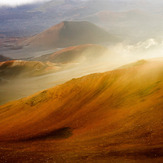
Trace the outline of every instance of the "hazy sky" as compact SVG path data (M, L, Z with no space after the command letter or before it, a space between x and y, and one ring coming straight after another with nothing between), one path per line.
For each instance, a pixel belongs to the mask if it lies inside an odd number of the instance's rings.
M50 1L48 0L0 0L0 6L19 6L20 5L33 3L37 2Z

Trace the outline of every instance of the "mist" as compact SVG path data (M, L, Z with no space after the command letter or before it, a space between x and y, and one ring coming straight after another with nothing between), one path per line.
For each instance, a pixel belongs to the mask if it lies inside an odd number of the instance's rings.
M122 66L127 64L136 62L140 60L150 60L154 58L159 58L163 57L163 41L154 39L155 38L150 38L150 39L143 41L138 42L134 44L128 44L123 42L113 45L107 46L107 50L101 54L94 56L91 50L87 50L82 53L81 57L77 58L75 61L64 64L59 64L60 68L58 72L51 73L39 76L27 78L17 78L9 80L5 83L0 85L0 104L6 103L6 102L19 99L30 95L42 90L50 88L63 83L74 78L77 78L94 73L100 73L116 69Z

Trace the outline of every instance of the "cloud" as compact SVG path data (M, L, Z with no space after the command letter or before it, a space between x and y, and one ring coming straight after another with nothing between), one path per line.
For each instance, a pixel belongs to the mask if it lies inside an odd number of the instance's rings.
M14 6L12 7L17 6L28 4L40 2L48 1L50 0L0 0L0 6Z

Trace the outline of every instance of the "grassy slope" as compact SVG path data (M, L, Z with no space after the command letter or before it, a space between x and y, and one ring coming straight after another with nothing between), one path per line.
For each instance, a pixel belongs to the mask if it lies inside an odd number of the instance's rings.
M7 160L11 159L29 161L29 155L32 161L39 162L49 159L52 161L64 162L65 160L68 162L81 162L84 160L90 162L94 160L106 162L109 160L115 162L134 162L162 161L163 151L162 145L163 141L163 129L162 125L163 121L163 103L162 99L163 93L163 61L150 61L128 66L114 71L98 74L94 74L77 79L74 79L64 84L23 99L4 105L0 107L0 140L7 143L1 143L0 153L6 157L2 158ZM8 156L5 154L8 150ZM9 143L10 140L14 141Z

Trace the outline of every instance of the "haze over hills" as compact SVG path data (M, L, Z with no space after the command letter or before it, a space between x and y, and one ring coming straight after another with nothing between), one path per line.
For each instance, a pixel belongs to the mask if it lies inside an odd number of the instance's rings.
M32 60L39 61L49 61L55 63L69 64L72 63L78 63L78 64L82 62L90 62L95 60L99 60L103 55L104 53L108 52L108 48L107 48L103 46L92 44L86 44L82 45L74 46L66 48L65 48L56 52L52 54L49 54L38 57L32 58ZM98 64L98 61L97 62Z
M52 54L50 54L44 55L40 57L36 57L29 60L11 60L10 58L4 57L5 56L0 57L3 61L4 62L0 62L0 72L1 80L2 78L6 80L10 79L20 79L25 77L28 78L36 76L42 76L46 74L55 73L55 72L67 70L71 68L77 69L80 66L84 66L88 67L90 63L98 64L100 59L102 58L104 54L109 52L107 48L103 46L91 44L87 44L83 45L80 45L72 47L65 48Z
M5 163L81 163L85 162L92 163L163 163L163 63L163 2L159 0L49 0L6 0L0 3L0 162ZM18 5L24 3L29 5ZM4 2L7 6L3 6ZM9 6L12 2L13 6Z
M47 30L28 39L23 42L24 46L31 46L31 48L35 47L39 48L60 48L77 45L81 44L96 43L103 43L107 42L112 43L116 41L116 38L105 31L99 27L91 23L85 21L79 22L71 22L64 21L59 24L54 26Z
M128 45L124 46L123 44L118 45L114 45L111 47L107 47L99 45L87 44L89 45L83 45L65 48L54 53L49 53L49 54L38 57L26 59L28 61L41 61L42 69L35 69L34 64L26 62L31 67L27 69L22 65L18 67L13 66L4 68L1 71L1 79L0 90L0 104L3 104L9 101L15 100L24 97L28 96L44 89L46 89L65 82L74 78L84 76L93 73L97 73L112 70L116 68L125 64L146 58L147 59L157 57L157 58L162 56L162 43L152 39L151 39L144 42L140 42L134 45ZM9 73L11 76L10 78Z
M4 156L8 155L8 157L0 157L1 161L6 161L11 160L18 161L19 157L22 161L30 161L43 162L48 158L52 161L63 162L67 160L83 162L83 157L86 162L90 162L94 160L101 161L123 162L124 161L129 162L133 161L138 162L154 161L161 162L163 156L162 143L163 131L162 122L163 112L162 108L163 84L163 59L147 61L141 61L116 70L104 73L99 73L72 80L62 85L57 86L51 89L43 91L32 96L13 102L7 104L0 107L0 140L7 143L1 142L0 154Z
M48 28L63 21L89 20L86 18L97 14L102 11L107 11L116 13L132 11L133 10L141 10L146 13L149 18L148 22L150 23L147 27L145 20L142 25L142 21L136 20L136 24L131 21L130 20L130 15L125 18L129 19L129 23L124 22L118 23L117 26L121 26L127 31L131 24L134 26L134 24L138 27L145 25L145 29L142 30L147 33L149 38L149 36L153 28L154 28L158 38L159 34L163 32L161 30L163 25L161 21L163 12L162 11L163 3L159 0L152 1L152 0L139 1L123 0L115 0L117 1L109 0L88 0L84 1L80 0L53 0L42 4L37 4L21 6L14 8L0 8L0 33L10 37L15 36L13 37L21 36L19 37L27 36L31 36L35 34L39 33ZM109 22L109 26L104 24L107 23L108 25L109 18L108 20L99 25L106 27L108 31L109 29L115 25L115 22ZM114 34L118 34L120 30L112 28L114 29ZM129 35L129 39L134 39L133 35ZM94 21L97 25L100 21ZM157 34L156 30L160 29ZM153 25L157 23L157 26ZM137 34L138 36L140 37L142 36Z
M162 34L162 29L163 25L160 21L162 18L162 14L155 14L151 13L151 11L140 9L134 9L130 10L120 11L116 11L104 10L99 12L92 15L88 15L88 16L81 19L86 20L101 26L106 29L107 29L113 34L115 34L124 39L136 42L137 41L146 39L150 37L151 38L156 38L160 37L160 34Z
M0 49L1 53L5 56L19 59L26 58L36 57L47 54L54 53L54 52L66 47L79 45L86 44L106 44L111 45L120 41L120 39L114 35L110 34L100 27L86 21L64 21L38 34L31 37L26 38L22 38L20 39L14 43L7 42L4 46L0 47Z
M107 47L91 44L85 45L80 45L72 47L65 48L57 52L39 57L27 59L26 61L22 60L15 60L4 62L0 62L0 73L1 83L4 82L0 86L0 104L4 104L6 102L18 99L24 97L28 96L34 93L61 83L62 83L75 77L78 77L95 72L99 72L104 71L116 66L114 64L120 65L114 62L113 64L113 59L114 53L110 51ZM104 62L105 59L105 64Z
M162 29L163 25L161 20L163 19L162 12L162 2L158 1L153 2L149 0L145 2L126 0L121 0L115 1L111 0L105 1L107 0L98 1L100 0L89 0L85 1L67 0L60 1L56 0L41 4L36 4L30 5L20 6L16 8L4 8L4 7L0 9L0 34L3 38L0 39L4 40L4 36L7 40L4 45L3 43L1 49L1 42L0 45L0 54L9 57L18 59L44 55L47 54L52 53L57 50L52 44L50 40L56 42L57 46L61 47L61 41L63 41L63 45L74 46L74 41L78 43L95 43L95 41L91 41L87 42L76 40L75 39L69 43L65 39L58 36L59 31L55 30L55 32L50 36L48 36L49 40L43 40L45 30L50 28L58 23L63 22L86 21L90 21L95 24L101 27L107 31L111 37L117 37L124 41L137 43L141 40L144 41L153 38L157 38L162 39ZM12 37L14 33L16 37L19 36L30 36L30 39L26 39L29 41L24 41L24 38L21 38L20 42L14 46L12 42L8 43L8 37ZM32 46L22 48L25 43L29 45L32 40ZM39 39L37 36L42 37L41 42ZM86 36L88 31L87 30L83 36ZM53 40L51 37L53 36L57 37ZM36 36L31 37L34 33ZM97 44L98 41L94 38ZM39 40L41 45L39 47ZM18 39L17 37L15 41ZM111 39L109 42L113 40Z

